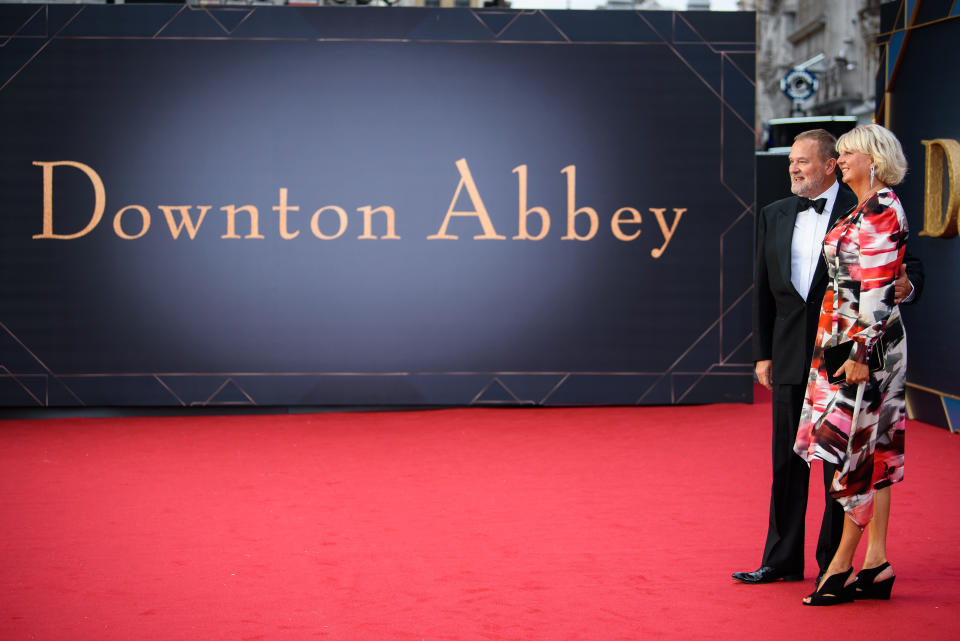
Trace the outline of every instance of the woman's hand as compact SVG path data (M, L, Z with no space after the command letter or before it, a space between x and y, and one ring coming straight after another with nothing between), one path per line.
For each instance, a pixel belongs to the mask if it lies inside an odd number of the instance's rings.
M866 364L862 364L852 360L848 360L843 363L843 366L834 373L834 376L838 376L841 372L845 373L846 384L858 384L868 381L869 377L869 368Z

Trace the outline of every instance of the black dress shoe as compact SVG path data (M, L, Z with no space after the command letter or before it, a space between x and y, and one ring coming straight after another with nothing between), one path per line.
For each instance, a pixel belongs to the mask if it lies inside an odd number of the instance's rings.
M780 581L799 581L803 580L803 574L787 573L782 572L775 568L768 566L764 566L753 572L737 572L733 573L732 578L743 583L754 584L759 584L770 583Z

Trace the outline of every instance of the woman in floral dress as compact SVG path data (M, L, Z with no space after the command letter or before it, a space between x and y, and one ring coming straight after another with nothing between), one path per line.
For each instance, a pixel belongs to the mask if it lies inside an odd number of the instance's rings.
M901 182L906 172L906 162L899 142L892 133L877 124L858 127L837 139L842 179L858 196L858 205L826 234L823 253L828 266L830 280L822 305L805 399L794 450L809 463L815 458L838 465L830 492L844 508L846 516L840 545L816 591L804 599L806 605L831 605L859 598L889 598L894 576L886 557L886 536L889 517L891 485L903 479L905 407L906 339L894 293L894 284L904 253L908 234L907 223L901 203L890 187ZM850 341L849 357L836 372L828 372L824 360L824 349ZM854 579L852 562L865 527L868 541L863 568ZM883 367L871 372L868 363L874 350L881 350ZM829 383L828 374L842 376L839 383Z

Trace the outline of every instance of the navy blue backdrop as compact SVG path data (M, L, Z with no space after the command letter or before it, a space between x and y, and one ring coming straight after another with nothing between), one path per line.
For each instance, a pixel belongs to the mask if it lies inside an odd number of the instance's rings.
M753 387L749 351L753 185L754 17L747 13L510 12L461 10L267 7L218 11L167 5L83 6L1 5L0 10L0 272L0 404L10 406L195 405L338 405L678 403L748 401Z
M956 375L960 346L953 340L955 320L960 314L960 297L956 293L960 284L960 237L923 237L925 196L926 150L921 141L939 139L960 140L960 124L957 107L960 102L960 66L944 62L956 59L956 44L960 35L960 7L957 3L904 1L885 4L880 41L885 47L880 79L880 96L886 94L879 116L890 115L886 125L899 137L910 166L904 182L895 189L903 202L911 226L910 249L923 260L926 272L924 295L919 304L902 307L909 339L908 400L913 416L934 424L960 426L960 378ZM931 188L942 190L945 207L950 193L960 194L960 185L950 179Z

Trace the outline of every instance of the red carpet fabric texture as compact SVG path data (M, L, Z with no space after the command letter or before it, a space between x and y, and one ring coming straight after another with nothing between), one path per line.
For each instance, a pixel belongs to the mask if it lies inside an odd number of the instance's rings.
M815 637L950 639L960 637L960 503L955 496L960 437L916 421L907 425L906 481L894 488L889 551L897 577L892 600L821 608L801 607L816 573L813 546L823 499L818 470L811 474L807 582L752 586L736 584L729 574L758 567L766 528L770 478L770 404L570 409L483 409L217 417L87 418L0 421L0 639L65 641L325 639L343 641L737 639L805 639Z

